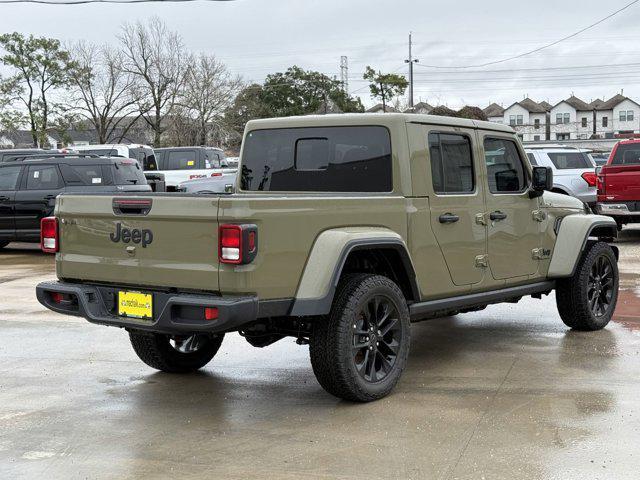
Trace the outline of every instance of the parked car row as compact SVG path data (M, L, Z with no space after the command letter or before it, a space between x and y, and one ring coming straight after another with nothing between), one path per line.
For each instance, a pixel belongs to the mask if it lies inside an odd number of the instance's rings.
M0 249L12 241L33 242L40 242L40 221L53 214L56 197L63 192L84 193L96 192L105 193L128 192L151 192L139 163L133 159L100 157L95 155L77 154L42 154L19 157L0 163Z
M40 242L40 221L53 213L56 197L63 192L99 193L169 191L180 191L206 194L229 193L234 188L236 168L230 167L222 150L209 147L182 147L154 149L146 145L113 144L80 146L64 150L25 149L0 150L0 249L13 241Z
M229 168L223 150L211 147L175 147L154 149L148 145L126 144L111 144L107 145L89 145L74 147L79 152L95 154L102 156L116 156L135 159L139 161L147 177L157 181L157 175L161 174L167 191L175 191L177 186L182 182L198 178L202 178L235 172L236 168Z

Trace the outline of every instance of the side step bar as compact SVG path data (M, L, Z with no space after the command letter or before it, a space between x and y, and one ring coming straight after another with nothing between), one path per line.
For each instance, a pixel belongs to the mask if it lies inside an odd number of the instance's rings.
M485 292L472 293L470 294L423 302L415 303L409 306L411 320L414 321L430 316L436 312L451 310L457 310L482 306L490 304L499 303L515 298L531 295L548 293L555 288L555 281L546 281L536 283L512 287Z

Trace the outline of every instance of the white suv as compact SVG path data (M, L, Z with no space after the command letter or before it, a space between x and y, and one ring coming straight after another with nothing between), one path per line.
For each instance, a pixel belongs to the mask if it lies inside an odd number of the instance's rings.
M596 181L597 177L595 172L596 164L587 152L571 147L558 147L529 147L525 148L530 163L534 166L552 167L553 171L553 191L573 196L593 207L596 203L597 191Z

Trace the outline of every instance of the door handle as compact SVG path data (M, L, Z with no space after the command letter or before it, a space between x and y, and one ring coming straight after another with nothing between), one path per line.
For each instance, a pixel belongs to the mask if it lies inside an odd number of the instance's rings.
M0 202L4 202L9 201L9 197L7 196L0 196Z
M493 211L495 212L491 212L489 217L491 221L498 221L503 220L507 218L507 214L504 213L500 211Z
M454 214L448 213L446 213L439 216L439 222L445 224L454 223L458 221L459 220L459 216Z

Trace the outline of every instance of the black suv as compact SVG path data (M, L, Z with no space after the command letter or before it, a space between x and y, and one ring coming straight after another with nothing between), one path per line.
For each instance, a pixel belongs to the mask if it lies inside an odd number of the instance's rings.
M117 192L151 191L141 168L136 160L119 158L99 157L95 155L50 155L18 157L0 164L0 249L13 241L40 242L40 220L53 214L55 199L60 193Z

